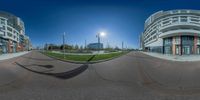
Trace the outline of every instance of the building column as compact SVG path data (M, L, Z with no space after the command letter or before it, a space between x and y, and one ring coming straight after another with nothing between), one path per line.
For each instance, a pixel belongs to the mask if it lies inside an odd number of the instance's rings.
M10 40L8 40L8 44L7 45L8 49L8 53L11 53L11 45Z
M15 51L19 52L20 51L19 48L19 44L18 42L16 48L18 49Z

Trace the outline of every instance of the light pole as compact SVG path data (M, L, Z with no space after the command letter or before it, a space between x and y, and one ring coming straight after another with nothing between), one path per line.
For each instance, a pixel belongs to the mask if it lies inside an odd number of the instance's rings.
M87 41L85 39L85 51L87 48Z
M100 37L104 37L106 34L103 32L101 32L96 35L96 36L98 39L98 53L100 50L100 45L101 47L100 41Z
M124 42L122 40L122 52L124 49Z
M65 60L65 33L64 31L63 38L63 54Z
M96 37L98 38L98 53L100 50L100 33L98 33Z

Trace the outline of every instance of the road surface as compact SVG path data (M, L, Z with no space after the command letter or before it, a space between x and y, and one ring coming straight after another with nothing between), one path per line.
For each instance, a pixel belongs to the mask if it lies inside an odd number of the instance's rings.
M34 51L23 56L3 61L0 62L0 98L3 100L189 100L196 100L200 99L200 62L177 62L164 60L156 58L143 54L139 52L132 52L125 55L121 57L108 61L100 63L92 64L74 64L66 62L59 61L48 57L36 51ZM68 72L72 70L75 71Z

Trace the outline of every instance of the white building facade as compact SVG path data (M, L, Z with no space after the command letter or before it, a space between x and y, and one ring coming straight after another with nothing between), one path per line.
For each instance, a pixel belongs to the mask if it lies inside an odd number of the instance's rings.
M144 28L144 32L141 34L140 39L141 48L146 51L152 52L156 52L166 54L181 55L200 54L200 10L171 10L169 11L160 11L155 13L148 18L145 22Z
M24 23L20 18L13 15L9 13L0 11L0 54L5 53L12 53L26 50L26 48L25 48L27 44L25 42L26 39L29 39L29 37L25 35L25 30Z

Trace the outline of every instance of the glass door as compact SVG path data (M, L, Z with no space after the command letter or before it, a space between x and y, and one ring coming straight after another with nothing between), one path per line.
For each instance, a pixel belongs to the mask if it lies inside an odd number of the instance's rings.
M190 46L184 46L183 49L183 54L188 55L190 54Z
M200 47L198 45L197 50L197 54L200 54Z
M176 49L176 55L180 54L179 53L179 46L177 44Z
M166 46L165 49L165 54L171 54L172 50L170 46Z

